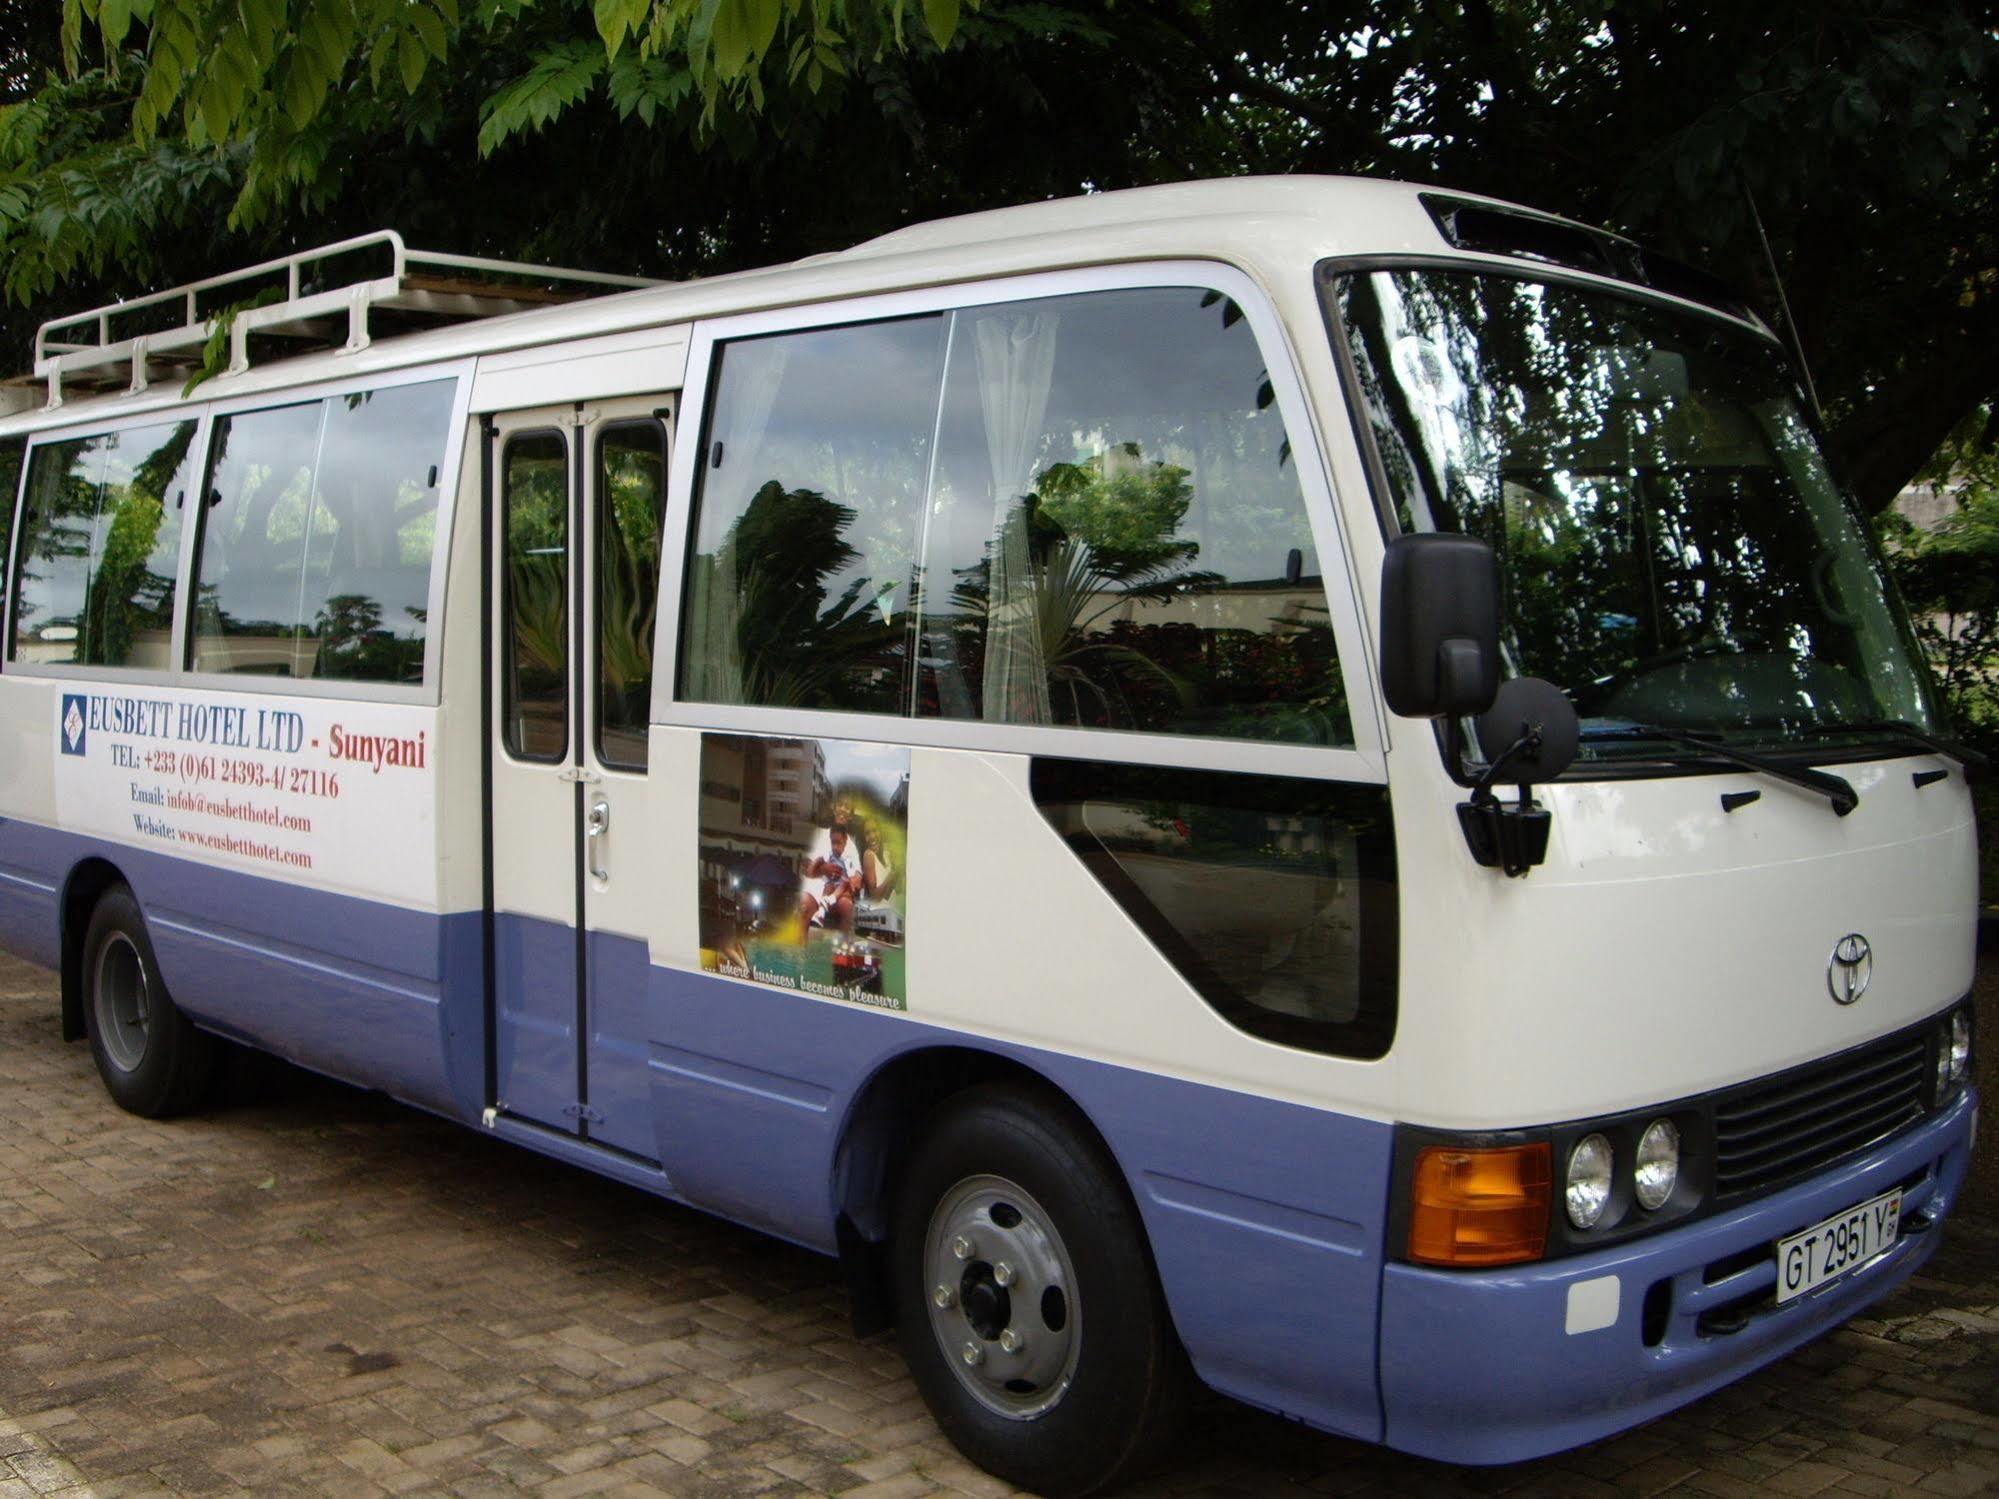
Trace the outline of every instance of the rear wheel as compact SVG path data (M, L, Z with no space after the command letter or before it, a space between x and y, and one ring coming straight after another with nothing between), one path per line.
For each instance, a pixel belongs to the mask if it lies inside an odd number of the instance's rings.
M1012 1483L1051 1496L1087 1494L1128 1477L1159 1448L1184 1391L1186 1375L1139 1223L1121 1178L1092 1137L1065 1109L1016 1089L977 1089L947 1107L913 1157L898 1204L895 1267L901 1343L919 1388L946 1435L974 1462Z
M98 1070L108 1092L123 1109L152 1119L184 1113L202 1099L212 1073L216 1046L214 1039L197 1030L174 1005L161 980L143 916L129 889L119 884L106 891L94 909L86 932L81 973L85 1027Z

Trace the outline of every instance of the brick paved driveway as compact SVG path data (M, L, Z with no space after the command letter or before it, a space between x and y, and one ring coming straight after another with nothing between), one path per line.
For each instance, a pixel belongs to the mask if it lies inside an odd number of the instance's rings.
M367 1095L278 1068L251 1099L169 1126L120 1114L98 1087L86 1048L58 1042L51 976L0 958L0 1496L252 1493L843 1494L851 1498L1007 1490L957 1459L926 1417L889 1339L854 1340L831 1263ZM1314 1434L1216 1400L1205 1406L1183 1462L1143 1493L1973 1493L1999 1486L1999 1214L1956 1221L1926 1276L1860 1322L1688 1410L1584 1451L1503 1470L1453 1469ZM1988 1076L1999 1028L1986 1026Z

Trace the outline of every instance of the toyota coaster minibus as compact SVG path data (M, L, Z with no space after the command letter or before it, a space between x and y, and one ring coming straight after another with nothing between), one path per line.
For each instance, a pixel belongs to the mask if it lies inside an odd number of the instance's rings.
M1721 286L1619 237L1507 204L1391 183L1302 177L1184 184L1035 204L922 225L798 264L670 286L419 252L385 232L46 325L0 442L10 520L0 667L0 940L60 973L62 1033L87 1040L113 1099L149 1117L196 1106L221 1045L245 1044L840 1259L862 1328L895 1325L917 1384L952 1442L1010 1483L1062 1495L1113 1485L1154 1449L1189 1379L1320 1429L1458 1463L1505 1463L1587 1442L1692 1400L1839 1324L1921 1267L1965 1178L1970 1143L1975 845L1970 796L1909 629L1772 333ZM228 368L191 381L218 327Z

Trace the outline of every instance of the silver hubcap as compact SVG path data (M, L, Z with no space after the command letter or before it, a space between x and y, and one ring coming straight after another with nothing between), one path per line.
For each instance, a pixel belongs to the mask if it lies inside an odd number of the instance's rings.
M926 1296L932 1328L949 1367L968 1391L988 1409L1013 1419L1029 1419L1055 1406L1073 1380L1080 1343L1080 1311L1073 1264L1050 1216L1019 1186L994 1174L965 1178L944 1194L932 1215L925 1243Z
M113 933L99 952L94 979L94 1007L98 1033L107 1057L123 1072L136 1070L146 1053L151 1008L149 978L136 946L123 933Z

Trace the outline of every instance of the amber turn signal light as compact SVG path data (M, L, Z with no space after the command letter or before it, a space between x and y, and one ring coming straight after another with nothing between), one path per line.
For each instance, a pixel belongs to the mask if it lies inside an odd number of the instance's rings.
M1408 1258L1419 1263L1459 1266L1490 1266L1538 1260L1544 1253L1551 1193L1551 1155L1549 1143L1541 1142L1486 1148L1428 1146L1418 1153L1413 1171Z

